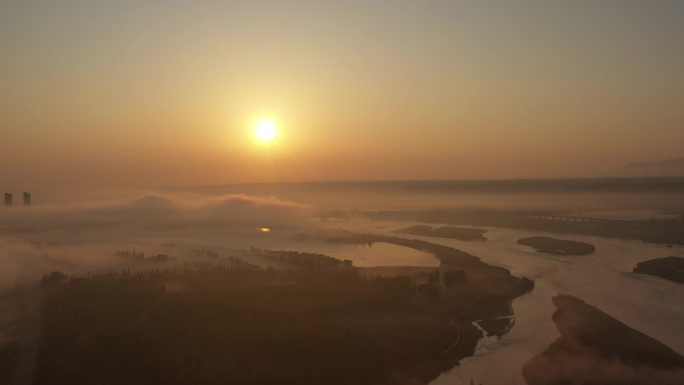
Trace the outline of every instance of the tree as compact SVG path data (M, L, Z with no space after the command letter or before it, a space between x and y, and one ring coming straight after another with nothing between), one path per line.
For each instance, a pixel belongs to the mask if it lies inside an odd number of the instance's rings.
M450 270L445 272L443 276L443 281L445 286L450 287L454 284L460 282L466 282L466 274L464 270Z
M67 275L61 272L57 271L53 271L53 272L48 275L49 274L44 274L41 281L42 285L47 287L52 286L53 286L68 279Z

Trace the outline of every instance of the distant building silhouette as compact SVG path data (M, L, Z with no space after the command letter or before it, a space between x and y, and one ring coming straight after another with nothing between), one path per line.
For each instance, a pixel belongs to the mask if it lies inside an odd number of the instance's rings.
M5 207L11 207L13 202L13 197L11 193L5 193Z
M23 205L26 207L30 207L31 205L31 194L27 192L23 192Z

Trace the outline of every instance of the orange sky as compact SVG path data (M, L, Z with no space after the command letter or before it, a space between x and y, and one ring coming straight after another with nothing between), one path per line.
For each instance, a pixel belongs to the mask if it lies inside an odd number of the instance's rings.
M388 2L244 1L45 1L5 1L0 6L0 44L3 54L0 76L0 187L19 190L48 187L140 187L290 180L488 178L599 176L626 163L681 157L684 140L684 2L611 1L552 4L533 0L484 4L478 1L422 2L404 0ZM267 147L252 139L252 128L259 118L275 119L280 130L278 139Z

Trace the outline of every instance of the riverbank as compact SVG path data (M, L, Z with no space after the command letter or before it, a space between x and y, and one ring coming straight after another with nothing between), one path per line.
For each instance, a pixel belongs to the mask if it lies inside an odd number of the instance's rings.
M617 220L599 219L587 217L571 217L563 216L563 209L529 211L525 210L511 211L492 209L457 209L443 208L439 209L401 210L371 210L350 212L352 214L377 221L396 222L411 222L506 228L568 234L589 235L611 238L639 240L650 243L656 243L684 245L684 216L674 219L632 220Z
M250 383L351 384L427 384L472 354L484 333L473 325L474 320L486 324L488 333L503 334L508 329L492 320L511 315L510 300L533 288L533 281L513 277L508 270L488 265L475 256L450 247L417 240L380 236L348 234L337 238L337 242L364 243L382 242L407 247L434 255L441 262L439 267L398 267L392 274L391 267L363 269L321 254L290 251L259 251L286 265L282 270L234 261L229 264L187 266L81 277L45 283L51 295L46 298L46 318L35 383L41 385L55 384L57 379L75 384L108 379L127 384L134 378L140 383L183 382L246 384ZM167 290L170 281L184 290ZM131 362L131 368L121 371L121 362Z
M658 341L631 328L609 315L577 298L567 295L557 295L552 300L557 309L552 318L561 336L542 353L532 358L523 368L523 375L529 385L578 384L643 384L680 385L684 379L684 357Z
M669 257L654 259L638 263L636 267L633 270L634 273L651 275L657 277L680 283L684 283L684 258L673 256Z
M432 296L423 299L423 303L430 303L439 316L442 329L446 319L457 332L459 336L450 347L419 362L404 371L406 377L416 380L420 383L429 383L442 373L455 367L461 360L474 354L478 341L486 336L503 336L509 331L514 314L511 305L514 299L534 289L534 282L529 279L512 276L509 270L485 263L476 256L454 248L420 240L373 234L361 234L341 231L337 231L326 241L334 243L361 244L371 244L382 242L405 246L433 254L440 262L439 270L442 279L437 281ZM447 286L445 279L449 271L454 272L453 276L464 277L454 285ZM480 328L475 326L473 322L478 322Z

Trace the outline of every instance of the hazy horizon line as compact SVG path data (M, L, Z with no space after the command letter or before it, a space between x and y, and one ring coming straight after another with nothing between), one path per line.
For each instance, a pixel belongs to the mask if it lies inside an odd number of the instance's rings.
M652 176L598 176L576 177L536 177L514 178L465 178L443 179L439 178L425 179L340 179L318 180L297 180L229 183L211 184L183 185L160 186L157 188L166 189L175 189L192 187L197 188L253 186L259 185L298 184L334 184L357 183L404 183L408 182L413 183L450 182L516 182L569 181L592 181L609 180L616 181L620 180L629 181L651 181L655 180L684 181L684 176L663 176L656 175Z

